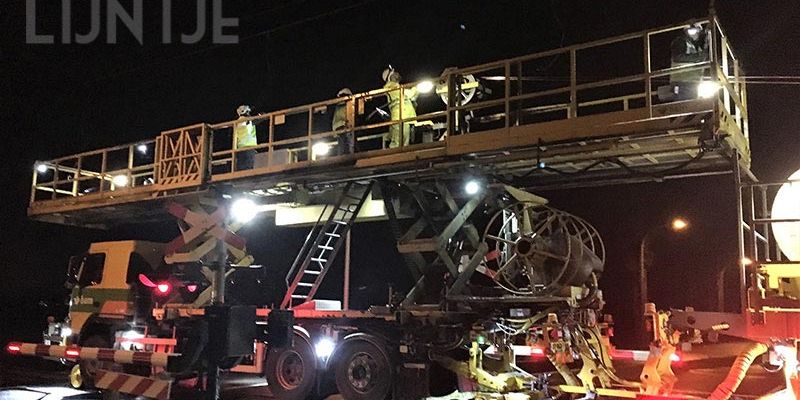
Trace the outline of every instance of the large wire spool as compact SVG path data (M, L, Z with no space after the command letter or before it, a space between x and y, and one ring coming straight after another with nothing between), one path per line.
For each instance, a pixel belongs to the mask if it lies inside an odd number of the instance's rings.
M482 238L489 248L485 262L487 268L492 271L494 282L509 292L520 295L543 296L555 294L570 286L587 286L596 285L596 274L603 271L605 252L602 240L596 229L581 218L540 204L520 202L506 207L493 215L486 227Z
M474 75L470 74L465 75L454 75L452 78L457 80L457 87L461 89L457 92L458 99L453 103L459 105L464 105L470 102L476 94L478 89L471 84L478 82ZM441 99L445 104L449 104L448 101L447 81L440 83L444 90L438 91ZM466 86L473 86L466 89L460 87L463 85Z

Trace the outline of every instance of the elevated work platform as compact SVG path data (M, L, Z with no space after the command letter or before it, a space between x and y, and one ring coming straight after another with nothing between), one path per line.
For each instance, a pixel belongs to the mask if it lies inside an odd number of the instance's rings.
M437 80L433 93L418 95L415 118L381 121L373 111L387 103L387 96L403 99L416 95L416 82L396 89L382 89L217 124L204 123L168 131L151 140L88 152L37 163L34 170L29 215L34 219L64 224L101 227L164 218L164 201L190 201L215 187L231 194L248 191L264 197L264 203L316 201L315 194L349 181L383 177L398 180L420 179L468 174L516 183L529 188L558 188L625 183L729 172L734 162L746 170L749 166L746 90L737 61L717 20L698 20L467 68L448 69ZM710 49L708 61L674 66L670 64L670 42L692 23L703 23L709 37ZM671 74L702 70L704 80L716 82L721 86L716 96L667 102L659 100L658 88L669 84ZM338 156L313 153L317 143L336 144L335 135L352 131L357 141L357 153ZM255 125L260 143L255 147L236 149L233 127L247 121ZM386 132L403 127L412 135L410 145L386 149ZM337 107L344 107L352 117L350 126L341 131L331 131L331 116ZM242 153L256 151L253 169L240 169Z

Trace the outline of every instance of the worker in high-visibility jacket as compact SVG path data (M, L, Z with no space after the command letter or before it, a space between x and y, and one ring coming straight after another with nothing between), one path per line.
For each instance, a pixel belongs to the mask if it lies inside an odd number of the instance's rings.
M236 164L235 171L250 169L254 168L254 159L256 154L256 150L250 148L257 145L256 127L253 122L247 119L251 115L252 109L247 105L243 105L237 108L237 113L239 117L234 126L234 132L236 156Z
M418 95L416 88L407 88L400 90L401 85L400 83L401 77L399 73L390 67L383 71L382 77L385 82L384 89L389 89L392 91L387 92L389 113L392 121L413 119L417 117L415 106L415 102ZM409 145L415 121L404 121L402 127L398 124L390 125L389 130L388 140L390 149ZM401 90L402 92L402 103L401 100Z
M335 104L332 120L332 130L337 140L338 146L338 154L340 155L353 153L355 149L354 136L354 106L352 98L340 103ZM337 93L337 97L343 98L352 96L352 91L348 88L343 88Z

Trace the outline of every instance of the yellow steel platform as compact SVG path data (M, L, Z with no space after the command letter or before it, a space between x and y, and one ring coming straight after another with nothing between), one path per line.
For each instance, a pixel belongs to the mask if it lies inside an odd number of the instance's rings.
M38 162L34 168L29 214L33 219L71 225L100 227L162 219L165 200L192 201L212 189L234 194L246 191L262 196L265 202L315 202L315 195L346 181L383 177L398 180L437 178L463 179L466 174L510 182L529 188L560 188L656 180L730 172L734 162L747 171L750 157L747 125L746 90L737 61L717 20L693 21L466 68L448 69L437 79L437 90L418 99L417 117L403 120L373 121L370 112L385 102L389 90L381 89L246 118L257 127L260 142L256 147L236 150L232 130L243 119L216 124L203 123L164 132L150 140ZM671 68L668 42L691 23L703 23L713 44L708 61ZM718 83L718 96L667 102L658 100L657 88L669 84L669 74L689 70L702 70L706 80ZM353 154L332 157L313 153L317 143L336 144L336 132L330 130L330 116L338 106L349 108L355 116L350 129L360 150ZM385 149L385 133L402 125L416 125L412 145ZM634 50L625 73L594 67L599 57ZM239 153L256 151L254 169L237 168ZM552 65L546 79L530 80L543 62ZM415 91L415 82L394 90L401 98ZM479 86L464 84L473 76Z

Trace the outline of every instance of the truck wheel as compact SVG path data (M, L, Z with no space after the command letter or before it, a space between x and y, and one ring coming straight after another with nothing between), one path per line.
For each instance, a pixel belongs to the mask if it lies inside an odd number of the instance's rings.
M108 364L97 360L80 360L78 365L80 380L82 384L82 388L89 389L94 389L94 378L98 369L104 369L104 364ZM81 347L111 348L111 346L108 340L102 336L98 335L91 335L86 340L81 342Z
M369 341L363 340L358 340L347 344L336 356L335 367L335 375L336 385L341 395L348 400L381 400L387 398L391 391L392 375L392 365L388 355L385 351Z
M75 389L80 389L84 388L84 380L81 374L80 364L75 364L70 371L69 376L69 382L71 387Z
M286 400L304 400L310 396L314 388L316 380L316 359L314 351L309 339L295 330L292 348L271 348L266 355L265 371L269 389L275 398Z

